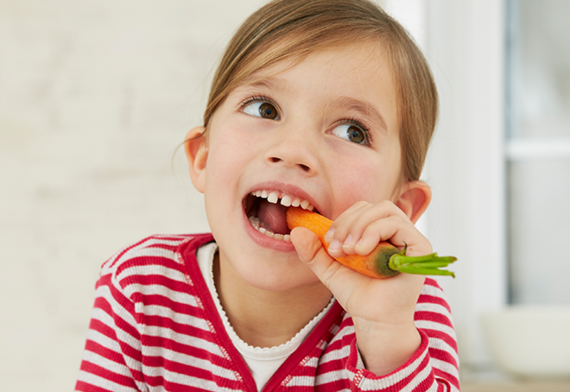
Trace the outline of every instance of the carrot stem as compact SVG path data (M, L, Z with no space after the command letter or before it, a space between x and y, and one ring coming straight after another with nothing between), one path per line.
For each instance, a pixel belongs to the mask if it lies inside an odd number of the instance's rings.
M389 268L395 271L411 274L434 275L446 275L455 277L452 271L441 270L442 267L446 267L457 260L457 258L452 256L439 257L436 252L434 253L422 256L406 256L407 244L401 252L390 257L389 264Z
M398 272L410 274L429 275L436 275L451 276L455 279L455 274L451 271L447 270L443 270L435 268L424 268L412 267L406 266L408 267L403 267L399 268Z

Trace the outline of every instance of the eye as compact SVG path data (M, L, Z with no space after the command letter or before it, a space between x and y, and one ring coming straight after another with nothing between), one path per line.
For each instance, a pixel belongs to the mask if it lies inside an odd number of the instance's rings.
M255 101L244 106L243 112L249 115L262 118L274 120L278 118L278 114L277 110L274 105L270 103L261 101Z
M332 130L333 134L339 137L354 143L368 145L369 143L368 131L362 127L350 123L348 124L343 124L336 127Z

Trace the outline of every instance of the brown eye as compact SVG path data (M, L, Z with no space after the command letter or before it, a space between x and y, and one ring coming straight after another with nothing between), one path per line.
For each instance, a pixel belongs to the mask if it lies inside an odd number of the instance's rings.
M242 110L245 113L252 116L266 119L277 120L279 119L278 111L273 104L259 100L260 101L254 101L244 106Z
M367 131L355 125L349 124L343 124L336 127L332 130L332 133L337 136L353 143L366 145L370 143L367 136Z
M274 106L268 103L264 103L259 106L259 112L261 117L264 118L271 119L275 119L277 116L277 112Z
M365 140L364 134L363 131L358 128L354 126L350 126L347 132L348 139L353 142L356 143L360 144L364 142Z

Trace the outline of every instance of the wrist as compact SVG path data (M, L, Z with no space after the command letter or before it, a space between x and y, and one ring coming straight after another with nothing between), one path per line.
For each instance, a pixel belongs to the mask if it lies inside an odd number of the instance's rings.
M398 324L375 322L359 319L353 319L355 329L357 346L363 361L366 369L378 376L382 376L390 373L402 366L417 351L421 344L421 336L418 331L413 322Z

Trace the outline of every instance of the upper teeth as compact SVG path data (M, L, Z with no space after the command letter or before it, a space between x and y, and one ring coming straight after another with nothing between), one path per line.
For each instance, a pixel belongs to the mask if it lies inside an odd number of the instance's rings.
M296 207L300 206L304 209L311 211L313 211L314 207L309 201L301 199L300 198L285 194L281 194L280 198L280 192L276 191L263 190L259 190L251 193L254 196L264 198L269 202L275 204L280 200L280 204L287 207L292 206Z

